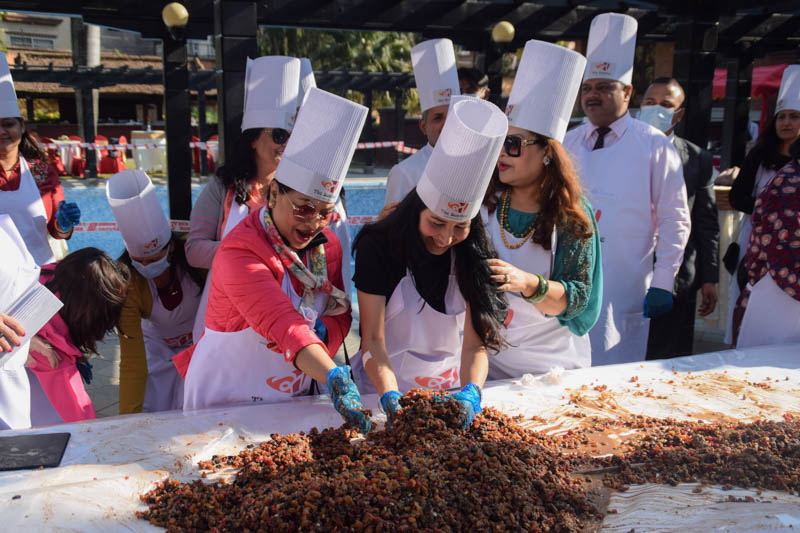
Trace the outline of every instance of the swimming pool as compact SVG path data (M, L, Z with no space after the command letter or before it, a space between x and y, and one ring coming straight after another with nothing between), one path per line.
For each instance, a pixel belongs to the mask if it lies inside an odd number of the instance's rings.
M345 186L346 203L348 216L360 216L377 215L382 207L385 195L385 180L356 178L346 181ZM67 201L74 201L80 206L82 222L113 222L114 218L106 198L104 185L93 187L74 186L65 182L65 194ZM69 250L75 250L86 247L95 247L104 251L115 259L125 250L119 231L97 231L95 232L76 232L68 242ZM156 193L164 212L168 212L168 194L166 185L155 185ZM205 185L192 185L192 205L196 200ZM350 225L352 239L363 225ZM351 256L351 272L355 269Z

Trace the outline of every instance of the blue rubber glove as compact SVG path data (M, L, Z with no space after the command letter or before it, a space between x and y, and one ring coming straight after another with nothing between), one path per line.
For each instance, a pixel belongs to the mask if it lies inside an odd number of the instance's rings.
M91 384L93 377L92 370L93 366L84 355L83 357L77 359L76 362L77 369L79 372L83 380L87 384Z
M362 433L367 434L371 428L371 421L366 414L361 411L363 408L361 401L359 392L351 377L351 370L349 366L331 368L327 376L327 384L335 408L343 418Z
M58 226L63 232L67 232L80 222L81 212L77 204L73 202L68 203L63 200L58 204L58 208L56 214L56 218Z
M662 289L654 288L649 288L643 304L643 315L647 318L656 318L666 313L672 309L673 305L673 296L671 292Z
M473 383L468 383L460 392L446 394L442 397L437 397L437 401L446 401L452 399L460 404L462 415L460 422L461 429L466 430L471 424L475 415L481 413L481 393L479 388Z
M381 407L387 416L388 424L390 427L394 417L401 408L399 401L402 395L399 391L391 390L383 394L380 399L380 403Z
M325 325L321 319L317 318L314 325L313 329L316 334L323 343L327 344L328 340L328 334L327 329Z

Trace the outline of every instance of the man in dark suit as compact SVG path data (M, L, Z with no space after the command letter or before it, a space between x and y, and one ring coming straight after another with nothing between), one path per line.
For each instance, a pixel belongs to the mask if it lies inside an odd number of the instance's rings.
M651 320L646 359L651 360L693 354L694 323L698 289L702 298L699 310L700 317L712 313L717 303L717 284L719 280L719 225L712 178L713 157L710 153L685 139L675 136L674 129L685 113L683 106L685 94L679 83L673 78L657 78L648 88L643 98L640 118L660 129L671 139L681 158L691 216L691 234L684 253L683 261L675 281L674 294L674 306L668 313Z

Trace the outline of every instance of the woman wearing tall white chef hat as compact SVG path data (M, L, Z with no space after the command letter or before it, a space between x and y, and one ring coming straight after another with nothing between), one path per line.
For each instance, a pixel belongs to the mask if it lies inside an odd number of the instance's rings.
M169 223L157 199L155 190L150 179L143 171L130 169L113 175L109 180L106 188L107 198L120 230L126 248L119 261L131 268L130 285L121 315L119 328L120 358L119 414L143 411L147 412L180 409L183 401L183 381L172 362L172 357L193 343L192 331L204 281L201 272L187 263L182 239L171 232Z
M483 100L466 98L451 104L445 125L419 182L386 218L363 229L355 239L356 267L354 282L358 292L362 349L353 359L354 370L363 390L376 390L381 396L381 405L390 417L398 410L400 394L417 387L441 390L459 386L463 389L454 396L462 405L464 428L480 410L480 388L487 378L489 350L498 350L503 344L501 330L506 314L506 304L492 280L488 260L493 254L479 215L479 209L507 130L507 119L497 107Z
M312 379L327 384L338 413L364 433L370 430L370 421L361 410L360 396L347 367L336 367L332 359L347 333L351 322L350 306L341 277L341 246L328 226L367 114L367 108L313 87L310 91L270 187L269 204L250 214L223 241L216 254L212 270L205 332L193 349L176 356L176 366L185 370L184 409L243 403L278 403L308 392Z
M216 179L211 179L198 198L192 210L190 221L190 232L186 242L186 254L189 264L194 267L207 269L211 267L213 259L222 239L251 212L256 211L267 202L268 190L293 128L297 110L300 79L300 61L296 58L280 56L264 56L251 61L248 57L245 79L244 105L241 134L224 165L218 169ZM193 332L195 338L199 338L205 326L205 313L208 291L206 286L198 311Z
M509 129L498 163L498 171L490 184L482 216L500 259L490 259L495 279L506 293L513 313L504 333L509 345L489 360L489 378L496 379L519 377L525 373L543 373L554 367L575 368L591 366L591 352L588 332L598 319L602 297L602 278L599 241L593 211L581 193L581 186L570 157L561 146L587 60L578 53L550 43L532 40L526 44L508 103Z

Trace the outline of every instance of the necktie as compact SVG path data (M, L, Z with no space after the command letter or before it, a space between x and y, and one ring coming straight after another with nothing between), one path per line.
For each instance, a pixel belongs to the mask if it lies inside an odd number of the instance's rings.
M611 127L598 127L595 131L597 132L598 136L596 141L593 147L593 151L604 147L604 139L605 135L611 131Z

